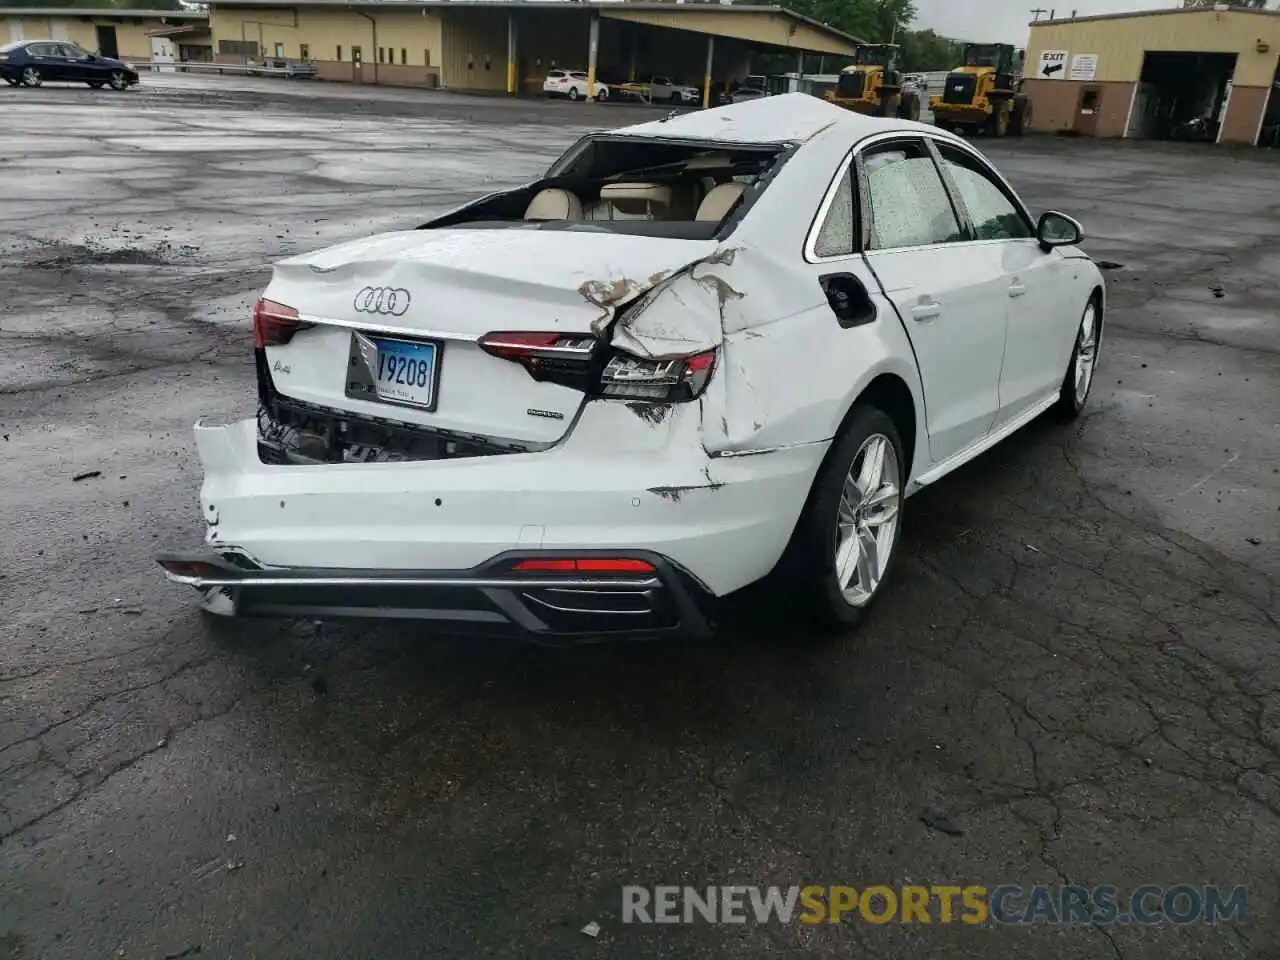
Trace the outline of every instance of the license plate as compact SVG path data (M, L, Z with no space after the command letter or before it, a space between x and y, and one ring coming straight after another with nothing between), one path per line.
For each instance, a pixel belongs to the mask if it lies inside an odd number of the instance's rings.
M352 355L359 353L368 381L364 384L350 383L347 393L353 395L352 387L364 387L356 393L371 394L379 401L434 410L439 354L439 349L436 343L377 337L357 334Z

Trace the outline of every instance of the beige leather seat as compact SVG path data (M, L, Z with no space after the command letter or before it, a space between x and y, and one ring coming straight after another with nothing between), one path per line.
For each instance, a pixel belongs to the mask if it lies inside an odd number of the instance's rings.
M724 219L738 202L746 191L748 185L735 181L718 185L708 192L699 205L695 219L702 222L718 222Z
M552 221L556 220L579 221L583 220L583 211L580 199L570 191L556 188L546 188L537 193L529 204L524 215L524 220L535 220Z

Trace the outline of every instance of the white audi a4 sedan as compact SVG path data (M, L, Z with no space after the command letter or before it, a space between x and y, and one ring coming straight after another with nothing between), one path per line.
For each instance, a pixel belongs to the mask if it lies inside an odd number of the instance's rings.
M1079 249L1080 225L1056 211L1034 218L1004 178L967 142L932 126L849 113L805 94L788 94L584 136L534 182L486 196L420 225L279 261L253 315L260 410L252 420L200 420L194 433L203 467L204 546L159 557L168 579L200 589L207 611L232 615L415 618L451 632L474 629L549 641L707 633L721 598L768 577L787 585L791 608L838 627L859 621L892 572L907 498L1053 408L1070 418L1086 403L1103 330L1105 288L1098 266Z

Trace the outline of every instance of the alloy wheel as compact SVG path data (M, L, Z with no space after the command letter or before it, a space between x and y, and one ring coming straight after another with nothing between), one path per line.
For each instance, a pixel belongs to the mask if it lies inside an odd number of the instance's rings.
M1091 385L1096 362L1098 341L1097 308L1095 303L1091 302L1084 311L1078 336L1074 374L1075 399L1078 406L1082 406L1087 398Z
M109 82L112 89L119 91L127 88L128 84L127 79L124 73L120 71L112 71L109 77Z
M841 495L838 511L835 556L835 568L838 585L845 601L855 607L867 606L879 588L895 547L902 489L898 457L893 443L883 434L873 433L863 442L849 469Z
M22 83L27 86L32 87L37 87L41 85L42 81L42 76L37 68L29 66L22 71Z

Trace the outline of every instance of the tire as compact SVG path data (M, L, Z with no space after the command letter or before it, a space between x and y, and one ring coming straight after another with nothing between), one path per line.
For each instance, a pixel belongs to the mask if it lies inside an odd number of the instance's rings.
M1010 109L1001 103L996 105L991 116L987 122L985 131L986 135L995 138L1002 138L1008 135L1010 123Z
M918 122L920 117L921 110L919 98L913 94L907 93L902 96L899 106L898 113L898 118Z
M112 89L118 92L126 90L129 85L128 79L123 71L115 70L110 73L108 82Z
M1023 137L1030 128L1032 116L1032 108L1031 101L1021 94L1014 102L1014 111L1010 126L1010 135L1017 137Z
M594 99L598 102L603 102L609 100L609 92L607 87L601 86Z
M1087 402L1089 393L1096 374L1096 366L1103 329L1102 307L1099 296L1095 293L1090 299L1082 314L1075 341L1054 410L1062 419L1073 420L1080 416ZM1082 354L1086 357L1083 367L1081 362ZM1084 374L1083 389L1081 383L1082 370ZM1091 330L1091 337L1086 333Z
M28 87L38 87L43 83L43 78L38 68L31 66L23 68L21 75L21 84Z
M105 84L101 81L87 81L88 86L93 89L101 89Z
M793 596L802 598L799 608L823 626L835 628L855 626L883 591L882 586L891 574L900 536L907 463L898 432L891 418L874 406L855 406L842 432L832 446L819 471L778 572ZM853 478L867 469L867 455L879 452L882 456L882 479L875 489L875 500L850 504L850 496L862 496ZM879 560L870 572L858 562L864 554L849 556L851 546L864 544L868 536L875 544ZM841 564L852 579L842 583L839 571Z
M570 100L575 102L579 100L580 98L577 87L571 87L568 93L568 97Z

